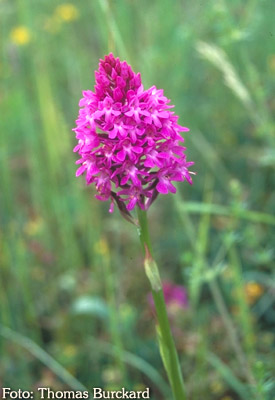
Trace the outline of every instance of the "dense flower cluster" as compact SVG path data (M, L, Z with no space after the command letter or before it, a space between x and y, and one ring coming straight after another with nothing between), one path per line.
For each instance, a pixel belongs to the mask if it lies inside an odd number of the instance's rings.
M127 63L110 54L100 61L99 68L95 73L96 83L94 92L88 90L83 92L83 97L79 102L80 109L75 130L78 143L74 150L82 157L76 162L80 165L76 173L76 177L85 172L87 184L94 183L98 193L96 197L100 200L111 200L111 212L115 200L121 210L130 211L137 205L143 209L147 209L159 193L166 194L170 192L175 193L176 189L172 182L187 180L191 185L192 181L188 169L194 162L186 162L185 148L178 143L184 140L179 133L190 130L177 124L178 117L170 110L174 106L168 105L169 101L163 94L163 90L159 90L154 86L147 90L142 87L140 74L135 74Z

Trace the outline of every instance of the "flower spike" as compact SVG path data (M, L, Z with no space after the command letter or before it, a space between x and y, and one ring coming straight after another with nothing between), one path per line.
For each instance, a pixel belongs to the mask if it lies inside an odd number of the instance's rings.
M83 92L83 97L79 103L80 108L75 130L78 143L74 150L79 153L80 158L76 163L80 165L76 172L77 177L85 172L87 185L94 183L97 192L96 198L102 201L111 200L110 212L112 212L114 201L127 219L131 218L130 211L136 207L147 209L159 194L175 193L176 189L172 182L185 180L192 184L191 172L187 169L194 163L186 161L185 148L179 144L184 141L180 133L190 130L177 124L178 118L171 110L174 106L168 105L170 101L163 94L163 90L159 90L154 86L147 90L143 88L140 73L134 73L131 66L117 58L111 53L100 61L98 69L95 73L95 85L94 92L88 90Z

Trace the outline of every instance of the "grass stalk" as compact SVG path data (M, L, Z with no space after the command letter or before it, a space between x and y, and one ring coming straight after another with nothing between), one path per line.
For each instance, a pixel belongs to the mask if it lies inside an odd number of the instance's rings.
M105 19L108 29L109 34L108 37L108 47L114 49L116 45L118 51L122 57L126 58L129 62L130 59L123 41L119 28L115 19L113 10L111 10L111 6L110 5L109 0L98 0L99 7L100 7L105 17Z
M261 223L269 225L275 225L275 216L269 214L246 209L227 206L205 202L183 202L178 204L179 210L186 213L195 214L199 214L204 215L204 214L224 216L232 218L235 217L241 219L246 220L252 223Z
M127 386L127 374L125 365L122 354L124 350L123 349L120 327L120 321L118 307L116 300L116 290L114 274L112 270L112 264L107 242L102 239L100 243L101 247L101 260L103 268L104 273L103 275L106 294L107 299L110 311L110 331L112 342L114 345L114 355L117 368L121 374L121 382L125 386Z
M250 385L255 386L255 379L252 373L249 365L247 361L245 353L244 353L241 345L235 328L222 296L221 292L217 283L216 279L212 278L209 282L209 287L215 302L224 324L225 325L229 340L241 367L243 373Z
M80 382L75 378L63 367L52 357L44 350L33 341L27 337L7 327L0 324L0 335L7 340L11 341L27 350L31 354L45 365L53 372L65 383L70 387L75 390L87 391L88 389Z
M243 278L240 261L236 248L233 245L229 250L229 256L231 264L232 277L234 282L235 293L236 299L236 303L239 308L239 318L240 325L242 329L242 335L245 349L251 363L254 362L255 354L255 348L254 350L255 342L255 337L253 332L253 328L249 308L247 303L245 294Z

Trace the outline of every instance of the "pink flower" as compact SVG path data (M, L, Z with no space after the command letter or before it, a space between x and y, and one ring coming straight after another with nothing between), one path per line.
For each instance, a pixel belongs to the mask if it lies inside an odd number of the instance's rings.
M171 310L171 311L175 308L181 309L185 309L188 308L188 300L186 291L184 287L184 286L179 285L175 285L169 281L165 281L164 283L163 281L163 292L165 301L168 311ZM151 293L149 293L148 296L148 300L149 304L153 311L155 311L153 298Z
M111 200L111 212L115 200L120 209L127 213L136 206L147 210L159 193L166 194L170 192L175 193L176 189L172 182L185 180L191 184L192 180L188 168L193 162L186 162L185 148L179 144L184 140L179 133L190 130L177 124L178 117L170 110L174 106L167 104L171 101L163 95L163 90L159 90L154 86L147 90L144 90L139 73L135 74L127 63L110 54L99 62L99 69L95 73L96 84L94 92L88 90L83 92L83 97L79 103L80 108L75 130L78 143L74 150L79 153L80 159L76 162L81 166L77 169L76 176L86 173L86 184L94 184L98 193L96 197L101 201Z

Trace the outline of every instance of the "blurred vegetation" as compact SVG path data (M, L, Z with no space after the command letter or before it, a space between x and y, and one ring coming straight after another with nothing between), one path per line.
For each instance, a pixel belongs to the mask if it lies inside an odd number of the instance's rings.
M185 286L189 300L189 309L174 309L172 323L190 400L272 399L274 368L274 249L275 159L274 88L275 60L274 37L274 2L270 0L216 0L191 2L175 0L98 0L67 2L49 0L0 0L1 37L0 90L1 121L0 152L0 386L33 390L37 387L47 386L57 390L99 387L114 389L124 386L133 389L151 388L152 399L171 399L155 339L154 318L147 299L149 288L142 267L142 260L136 230L120 217L119 212L108 215L108 205L93 198L94 190L75 177L74 135L72 131L82 90L93 88L98 59L110 51L131 64L136 72L140 70L145 88L155 85L163 89L180 116L180 123L191 128L185 140L189 160L194 160L197 173L192 187L186 184L178 185L178 195L160 196L149 212L151 231L156 254L164 279Z

